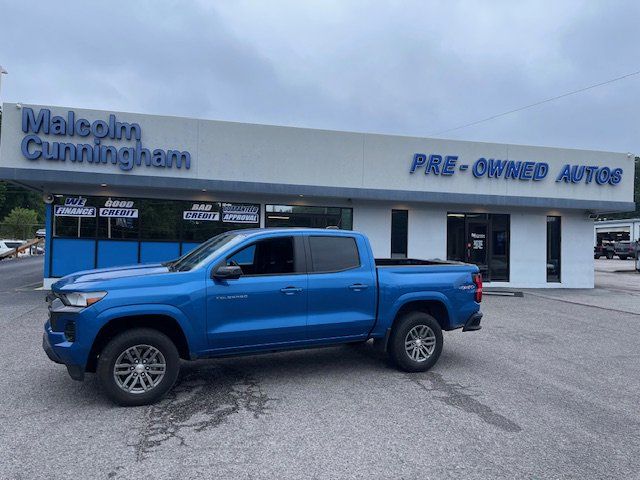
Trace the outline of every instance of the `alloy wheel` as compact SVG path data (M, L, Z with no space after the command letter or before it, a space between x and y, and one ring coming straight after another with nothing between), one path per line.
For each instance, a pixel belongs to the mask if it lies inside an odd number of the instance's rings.
M119 387L127 393L136 394L146 393L156 387L162 380L166 372L167 367L165 358L161 352L156 348L150 345L136 345L128 348L120 354L116 360L113 371L114 380Z

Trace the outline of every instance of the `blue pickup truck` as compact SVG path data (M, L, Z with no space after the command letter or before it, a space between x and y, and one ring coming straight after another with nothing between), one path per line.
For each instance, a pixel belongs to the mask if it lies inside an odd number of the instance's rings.
M86 372L95 372L106 395L120 405L132 406L153 403L169 390L177 379L181 361L224 356L362 342L373 339L402 371L425 371L435 364L443 347L443 330L480 330L482 282L477 266L453 262L406 259L374 259L367 236L353 231L309 229L259 229L232 231L215 236L181 258L162 264L152 264L78 272L58 280L48 295L49 317L44 327L43 348L51 360L65 365L72 379L83 380Z

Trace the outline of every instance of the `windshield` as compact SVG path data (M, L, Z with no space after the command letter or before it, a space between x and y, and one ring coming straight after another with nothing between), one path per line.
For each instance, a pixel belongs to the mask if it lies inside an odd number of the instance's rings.
M237 243L245 236L231 232L217 235L206 241L188 253L176 260L165 264L171 271L188 271L207 263L210 258L216 254L216 252L225 246Z

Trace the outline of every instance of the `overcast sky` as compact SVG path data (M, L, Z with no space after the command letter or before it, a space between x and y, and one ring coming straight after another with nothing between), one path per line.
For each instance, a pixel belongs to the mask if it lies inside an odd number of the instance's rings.
M437 1L308 1L296 0L168 2L154 1L56 1L0 0L0 62L10 73L3 77L1 100L329 129L423 136L632 72L640 69L640 1L502 1L472 2ZM640 75L476 126L441 135L446 138L595 149L640 153Z

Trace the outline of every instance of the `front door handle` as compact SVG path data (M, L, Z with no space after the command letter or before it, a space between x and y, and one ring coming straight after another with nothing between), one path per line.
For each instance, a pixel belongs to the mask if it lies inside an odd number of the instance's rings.
M299 287L298 287L291 286L283 288L279 290L286 295L291 295L302 292L304 290L303 289Z
M359 283L357 283L349 286L348 288L354 291L359 291L364 290L368 288L368 285Z

